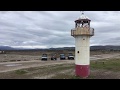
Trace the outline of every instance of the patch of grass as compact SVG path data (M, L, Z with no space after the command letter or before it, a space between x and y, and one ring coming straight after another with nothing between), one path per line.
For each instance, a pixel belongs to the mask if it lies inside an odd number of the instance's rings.
M95 76L90 74L86 79L94 79L95 77Z
M56 74L55 76L50 79L94 79L95 76L91 75L89 77L85 78L84 78L77 76L69 74Z
M14 72L18 75L24 75L29 77L38 76L44 76L49 75L54 73L55 74L59 73L59 72L73 68L74 68L74 64L61 64L57 65L50 65L38 67L34 67L23 69L17 70Z
M61 64L57 65L51 65L39 67L37 67L25 69L26 70L30 72L30 71L34 71L38 70L42 73L47 72L57 72L61 70L69 69L70 68L74 68L74 64Z
M10 60L10 62L15 62L17 60Z
M96 61L91 61L91 65L90 63L91 69L103 69L113 71L120 71L120 59L109 59L105 60L107 59L104 59Z
M50 78L52 79L82 79L80 77L73 75L67 74L63 74L59 73L54 76Z
M8 62L6 61L1 61L4 62Z
M20 75L28 73L26 70L16 70L15 73Z
M91 75L85 78L84 78L77 76L74 75L74 77L73 75L71 79L94 79L95 76Z
M70 64L66 65L62 65L56 66L57 67L52 70L56 71L65 70L69 69L74 68L74 64Z
M103 78L105 77L103 76L108 77L104 75L108 75L106 73L106 71L116 72L120 71L120 59L100 59L102 60L92 61L91 60L90 68L92 72L90 74L87 78L82 78L78 76L75 76L74 70L75 68L75 64L65 64L49 65L39 67L35 67L24 69L17 70L13 73L10 75L12 75L11 78L15 78L16 75L16 78L32 78L37 76L39 77L52 75L54 75L48 78L55 79L92 79L99 78ZM111 78L110 75L109 77ZM8 77L7 75L6 77Z
M63 74L59 73L57 74L51 78L54 79L94 79L96 77L92 75L91 75L88 77L84 78L74 75L67 73Z

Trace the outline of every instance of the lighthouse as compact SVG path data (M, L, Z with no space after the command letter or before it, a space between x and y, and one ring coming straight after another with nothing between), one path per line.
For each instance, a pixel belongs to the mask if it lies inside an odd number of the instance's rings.
M90 72L90 37L94 36L94 28L91 28L90 25L91 20L85 15L83 14L85 13L82 13L79 19L75 20L75 28L71 30L71 37L72 35L75 39L75 72L76 76L81 76L79 77L85 78L89 76Z

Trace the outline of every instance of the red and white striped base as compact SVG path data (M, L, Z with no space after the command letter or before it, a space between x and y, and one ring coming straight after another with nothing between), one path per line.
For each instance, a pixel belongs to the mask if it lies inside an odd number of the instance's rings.
M76 65L75 68L75 72L76 76L79 76L85 78L89 76L90 72L90 65Z

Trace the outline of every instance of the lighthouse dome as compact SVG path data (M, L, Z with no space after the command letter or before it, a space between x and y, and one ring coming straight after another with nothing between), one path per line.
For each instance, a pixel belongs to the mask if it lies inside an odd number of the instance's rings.
M85 13L82 13L79 19L90 19L85 15L83 14Z

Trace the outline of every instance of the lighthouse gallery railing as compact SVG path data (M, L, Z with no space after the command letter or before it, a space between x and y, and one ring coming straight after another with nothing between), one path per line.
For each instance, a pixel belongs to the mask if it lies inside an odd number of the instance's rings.
M72 29L71 32L71 36L83 35L87 35L92 36L94 35L94 28L88 28L82 27L84 28Z

